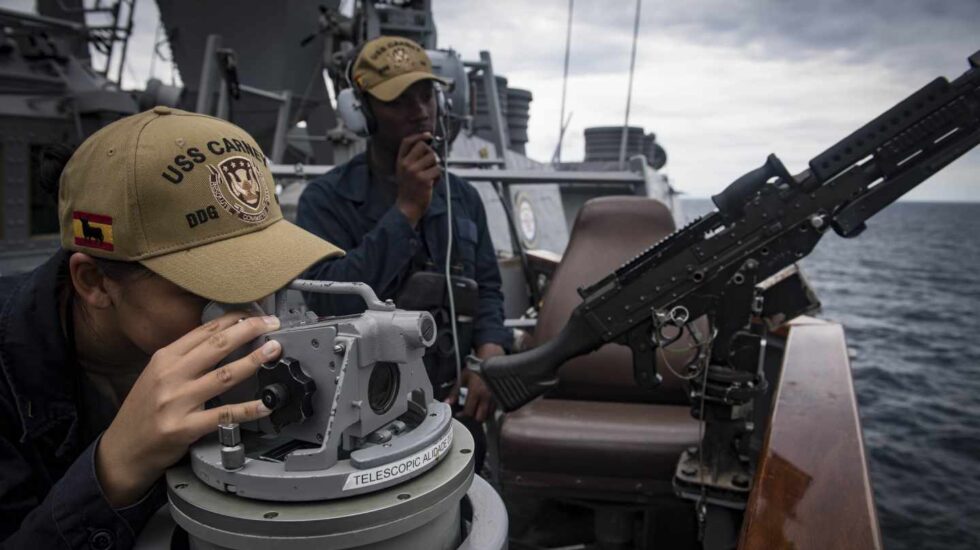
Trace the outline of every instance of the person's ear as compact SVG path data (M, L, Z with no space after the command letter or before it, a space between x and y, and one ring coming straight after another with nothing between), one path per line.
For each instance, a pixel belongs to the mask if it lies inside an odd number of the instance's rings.
M107 278L99 268L93 258L84 253L76 252L69 258L69 271L71 280L75 293L87 306L100 309L112 307L113 303L109 293L106 288Z

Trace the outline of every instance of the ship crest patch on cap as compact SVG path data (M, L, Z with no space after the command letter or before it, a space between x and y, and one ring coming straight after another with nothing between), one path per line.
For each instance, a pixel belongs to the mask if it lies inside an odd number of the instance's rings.
M397 70L403 70L409 68L411 61L408 52L404 46L397 46L390 50L389 56L389 61L393 68Z
M270 212L270 194L262 173L254 165L250 159L242 156L234 156L221 161L217 166L209 165L209 185L216 201L228 212L247 223L257 224L267 219Z

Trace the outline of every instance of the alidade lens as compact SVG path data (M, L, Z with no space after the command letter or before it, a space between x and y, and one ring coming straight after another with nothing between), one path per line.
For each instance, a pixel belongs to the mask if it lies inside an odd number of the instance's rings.
M398 390L399 384L399 370L396 364L392 363L377 363L374 367L369 379L368 390L368 398L371 409L377 414L384 414L394 404Z

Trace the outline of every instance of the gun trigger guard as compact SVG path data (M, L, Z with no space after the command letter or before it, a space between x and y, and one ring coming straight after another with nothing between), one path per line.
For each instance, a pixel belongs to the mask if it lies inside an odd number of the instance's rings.
M689 320L690 314L686 307L679 305L671 309L669 315L670 320L674 325L679 327L687 324Z
M668 312L662 310L652 309L651 314L653 321L653 325L650 339L653 345L659 347L665 347L670 345L680 339L688 325L690 314L686 307L682 306L676 306ZM677 330L676 334L672 335L665 333L665 328L672 328Z

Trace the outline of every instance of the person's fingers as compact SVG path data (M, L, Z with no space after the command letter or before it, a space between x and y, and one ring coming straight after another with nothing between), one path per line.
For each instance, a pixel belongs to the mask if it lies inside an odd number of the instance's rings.
M268 416L272 411L264 406L261 400L253 400L248 402L226 405L193 413L186 418L187 431L194 436L195 440L213 431L221 424L242 423L259 419Z
M279 319L273 316L247 318L220 332L214 333L192 350L185 354L184 359L188 375L196 377L216 364L230 353L250 341L265 333L278 329L280 324Z
M418 141L423 141L429 137L428 132L421 132L421 133L410 135L403 138L399 146L399 149L397 154L397 158L403 158Z
M425 181L431 182L433 183L442 176L442 172L441 168L438 164L418 174L419 178Z
M476 411L477 407L479 403L479 395L474 395L475 392L469 391L468 390L463 410L461 413L462 416L473 417Z
M276 340L271 340L250 353L245 357L212 370L189 384L187 396L196 403L202 403L225 392L253 375L263 363L267 363L276 359L281 353L281 346Z
M430 149L421 157L408 167L409 172L416 173L426 170L438 165L438 158L434 151Z
M443 402L451 405L456 403L459 393L459 385L457 382L452 388L447 396Z
M178 356L184 355L215 334L220 332L235 324L242 319L248 317L247 313L240 311L234 311L225 314L194 329L164 348Z
M407 167L410 170L426 158L430 156L435 157L435 151L425 142L418 142L410 152L408 156L404 159ZM424 164L428 165L428 161L424 161Z
M406 165L411 165L424 155L428 151L432 149L427 145L426 140L430 138L432 134L426 133L421 133L406 137L400 146L398 158Z
M481 399L476 411L475 418L476 421L482 423L485 421L490 411L491 406L491 399L486 395L481 395Z

